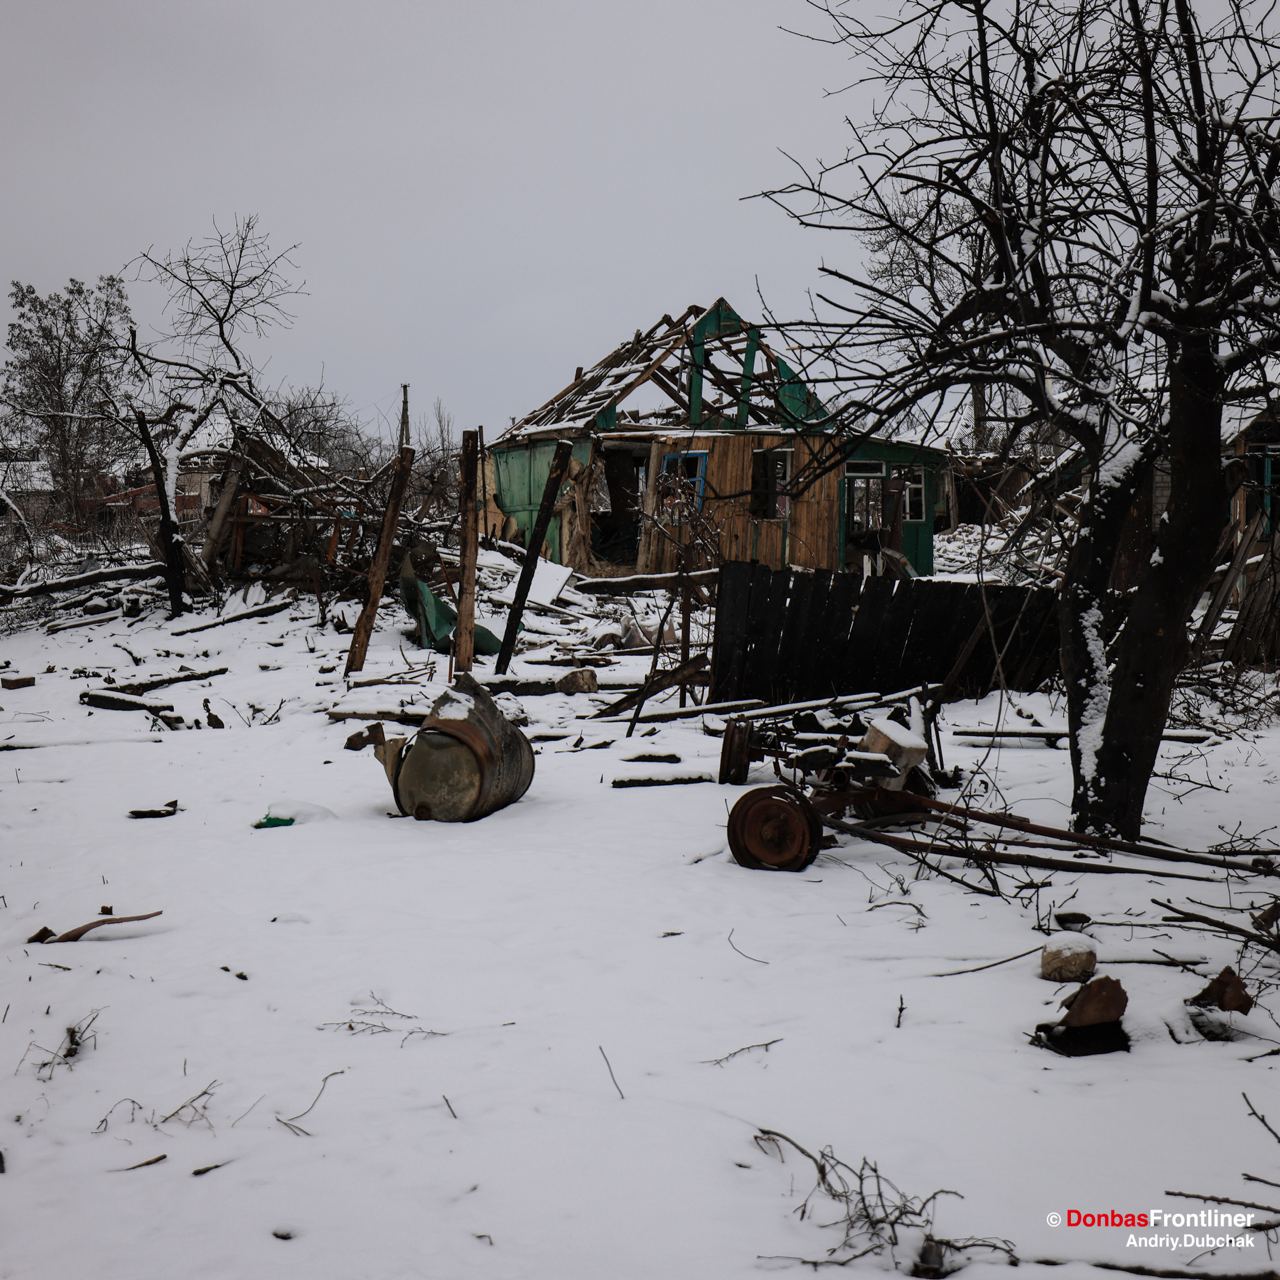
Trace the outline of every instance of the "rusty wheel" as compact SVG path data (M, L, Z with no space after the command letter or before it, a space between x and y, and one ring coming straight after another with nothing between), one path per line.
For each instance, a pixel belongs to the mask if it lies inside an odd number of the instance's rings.
M728 840L733 857L741 865L750 869L803 870L813 862L820 848L821 824L807 798L791 787L771 786L752 790L740 798L731 811L728 822Z

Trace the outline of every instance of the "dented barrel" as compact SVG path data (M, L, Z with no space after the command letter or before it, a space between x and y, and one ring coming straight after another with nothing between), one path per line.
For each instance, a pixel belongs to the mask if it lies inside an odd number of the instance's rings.
M384 761L399 811L420 820L459 822L475 820L517 801L529 788L534 774L534 754L528 739L506 719L486 690L469 675L459 674L452 687L437 699L418 733L403 743L394 757Z

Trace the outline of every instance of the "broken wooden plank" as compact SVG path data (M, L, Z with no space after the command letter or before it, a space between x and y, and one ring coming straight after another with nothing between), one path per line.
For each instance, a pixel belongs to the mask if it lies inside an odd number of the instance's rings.
M719 576L719 569L692 571L684 575L677 573L644 574L613 578L582 579L574 583L574 590L593 596L623 596L643 591L658 590L680 590L682 581L686 581L690 586L714 584Z
M707 668L707 654L700 654L672 668L658 672L646 679L639 688L594 713L592 718L599 719L617 715L641 706L651 697L658 693L689 682Z
M641 714L638 719L638 723L656 723L707 716L737 715L762 706L761 699L742 699L682 708L674 708L648 712ZM630 722L631 716L598 717L604 722Z
M707 771L694 774L666 776L653 776L649 775L616 777L612 779L611 786L616 789L686 785L716 782L715 777Z
M534 526L530 535L526 558L521 569L495 669L497 674L506 674L512 658L522 613L532 582L536 566L554 509L556 499L568 468L573 446L569 440L559 440L556 445Z
M430 715L426 709L416 710L405 708L365 710L331 709L325 713L329 720L336 722L343 722L351 720L364 721L385 721L412 726L421 726Z
M362 669L385 583L390 555L395 539L399 512L409 480L415 454L413 449L406 446L400 449L395 463L378 543L368 574L368 597L355 626L344 672L347 676Z

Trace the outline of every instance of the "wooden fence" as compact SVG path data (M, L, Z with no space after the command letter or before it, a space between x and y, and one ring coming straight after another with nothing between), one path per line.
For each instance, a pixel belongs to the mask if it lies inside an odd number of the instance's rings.
M980 585L921 578L898 580L792 569L772 570L758 563L724 563L719 574L710 697L711 702L756 697L775 704L857 692L892 692L927 683L946 683L946 696L979 697L1000 684L1015 691L1037 688L1059 665L1054 593L1050 589L988 584Z

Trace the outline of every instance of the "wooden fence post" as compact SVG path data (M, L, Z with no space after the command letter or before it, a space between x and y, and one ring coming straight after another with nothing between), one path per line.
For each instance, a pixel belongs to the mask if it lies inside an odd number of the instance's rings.
M460 575L457 604L457 620L454 638L454 672L469 672L473 667L477 544L478 534L477 486L478 454L478 433L474 430L467 430L462 433L460 501Z

